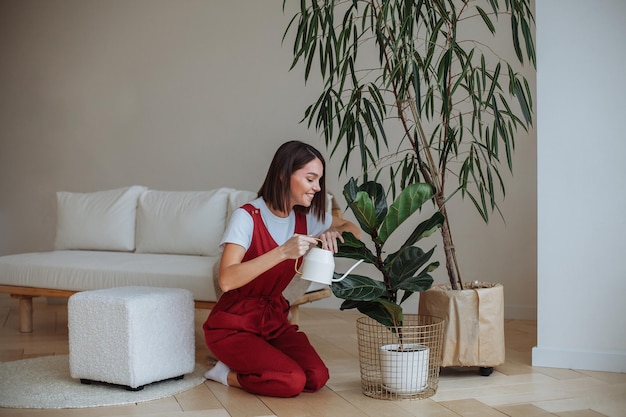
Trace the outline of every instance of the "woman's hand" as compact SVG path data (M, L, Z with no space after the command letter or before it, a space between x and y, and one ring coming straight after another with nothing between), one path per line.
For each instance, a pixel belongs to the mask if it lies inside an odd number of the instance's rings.
M297 259L304 255L308 251L311 246L317 245L317 240L310 236L298 234L295 234L281 246L284 254L288 259Z
M331 227L318 236L322 243L322 248L332 251L334 253L338 253L338 245L337 241L344 242L342 234L344 232L351 232L356 238L360 239L361 231L356 225L349 221L338 216L333 215Z
M232 243L226 243L221 257L220 269L218 277L220 289L225 292L241 287L251 281L264 272L287 259L297 259L304 255L312 245L317 245L317 240L311 236L295 234L282 245L267 252L257 257L244 262L242 261L246 253L246 249L239 245Z
M334 253L338 253L338 247L337 240L344 242L344 240L340 231L334 228L331 228L320 234L319 238L322 242L322 248L332 251Z

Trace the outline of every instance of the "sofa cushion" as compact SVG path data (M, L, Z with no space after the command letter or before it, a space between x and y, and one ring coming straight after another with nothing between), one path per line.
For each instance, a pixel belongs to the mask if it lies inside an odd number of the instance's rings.
M252 201L257 198L257 193L245 190L241 190L231 189L229 194L228 201L227 217L226 221L228 222L234 211L245 204Z
M194 295L194 299L204 301L216 301L217 299L211 277L214 263L219 262L219 257L179 255L143 254L114 251L75 251L71 250L7 255L0 257L0 274L2 285L8 285L65 290L83 291L124 286L149 286L187 289Z
M138 195L147 188L140 186L129 187L90 193L57 192L57 226L54 246L55 250L68 250L72 249L87 250L133 251L135 247L135 227Z
M158 253L214 256L220 253L219 244L225 229L225 224L229 189L219 188L208 191L162 191L150 190L143 192L139 198L137 217L136 253Z

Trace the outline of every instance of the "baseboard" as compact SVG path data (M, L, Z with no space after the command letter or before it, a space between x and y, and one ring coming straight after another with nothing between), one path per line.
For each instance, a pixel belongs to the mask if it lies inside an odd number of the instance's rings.
M586 370L613 372L626 372L626 352L614 351L582 351L552 348L544 348L535 346L532 350L532 366Z

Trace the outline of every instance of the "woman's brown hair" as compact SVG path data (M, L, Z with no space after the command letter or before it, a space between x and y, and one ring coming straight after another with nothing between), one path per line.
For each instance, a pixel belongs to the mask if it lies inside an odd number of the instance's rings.
M290 180L293 173L303 167L308 163L316 158L321 161L324 171L322 176L319 180L320 191L315 194L310 207L297 206L293 209L299 211L307 213L310 209L316 217L322 221L325 221L326 207L325 166L325 160L319 151L310 145L299 141L288 141L280 146L277 150L270 165L263 184L258 193L258 197L263 197L266 203L271 207L275 209L287 212L289 211L290 187Z

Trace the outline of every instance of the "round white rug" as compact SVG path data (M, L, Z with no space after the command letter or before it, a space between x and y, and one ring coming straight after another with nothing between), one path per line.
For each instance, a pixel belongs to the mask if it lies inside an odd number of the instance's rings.
M206 370L201 366L197 364L193 373L185 375L182 380L170 380L146 385L141 391L129 391L121 387L98 384L87 385L81 384L79 380L71 378L69 370L69 356L47 356L36 358L0 363L0 407L13 408L78 408L119 405L149 401L177 394L203 383L205 379L203 375Z

